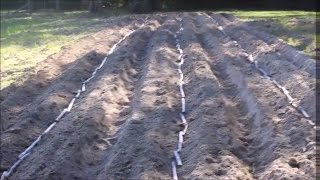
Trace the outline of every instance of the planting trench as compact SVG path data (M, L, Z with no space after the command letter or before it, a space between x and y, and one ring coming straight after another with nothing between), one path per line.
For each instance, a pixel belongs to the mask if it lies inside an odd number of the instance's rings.
M315 72L312 66L313 60L306 58L306 63L301 65L293 58L303 59L304 55L298 55L284 44L275 45L278 41L267 41L264 34L244 26L241 22L225 15L209 13L168 13L127 17L120 19L113 25L107 25L105 30L77 42L80 53L74 47L70 47L55 55L39 66L38 73L4 99L1 110L4 115L1 122L1 172L8 171L18 157L55 119L68 105L81 89L81 83L88 79L104 59L104 65L96 71L94 77L85 85L85 89L74 102L70 112L66 113L49 132L45 134L18 166L14 168L8 179L248 179L315 178ZM286 89L284 90L276 86L274 81ZM288 97L289 93L294 103Z

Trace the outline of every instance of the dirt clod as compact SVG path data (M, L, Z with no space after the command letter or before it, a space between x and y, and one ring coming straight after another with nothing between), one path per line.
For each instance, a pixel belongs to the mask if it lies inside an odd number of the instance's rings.
M293 158L291 158L288 163L292 168L299 168L300 166L299 162L295 159Z
M216 171L215 170L215 175L218 176L222 176L227 174L227 171L225 170L220 169Z

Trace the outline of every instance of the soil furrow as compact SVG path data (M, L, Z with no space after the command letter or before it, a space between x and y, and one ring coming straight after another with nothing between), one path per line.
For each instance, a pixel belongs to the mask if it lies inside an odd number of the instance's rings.
M8 168L16 160L18 155L36 139L68 104L78 91L82 82L88 78L105 57L108 49L133 29L138 29L122 41L107 58L104 65L90 82L85 84L86 90L75 100L71 112L66 114L41 140L8 179L173 179L171 163L175 161L173 151L179 148L182 166L176 165L178 179L315 179L315 130L309 119L305 117L290 104L284 90L277 88L273 82L264 77L250 61L250 54L266 72L282 86L284 86L315 121L315 75L309 61L298 66L303 57L296 55L297 60L290 60L295 54L285 45L274 39L268 41L265 34L253 31L230 15L201 13L168 13L150 15L147 25L139 28L146 15L140 15L122 18L107 26L107 29L79 41L73 46L68 47L39 65L36 70L38 74L19 87L1 103L3 114L1 126L4 131L1 135L1 160L0 173ZM178 133L184 129L179 113L182 109L182 99L185 95L185 117L188 123L188 129L183 137L183 147L177 147ZM184 63L179 66L179 52L176 46L176 38L183 52ZM182 77L184 82L182 91L178 83ZM179 30L181 23L183 28Z
M293 63L282 55L282 53L277 52L276 49L257 37L252 33L254 31L249 31L237 23L231 24L224 24L219 21L220 25L224 25L224 30L227 35L231 37L231 41L234 41L242 47L248 54L252 54L253 58L258 61L259 66L260 66L273 78L281 85L288 89L294 99L297 100L297 103L302 106L311 117L312 120L315 121L315 115L316 111L315 106L315 64L302 65L307 63L307 60L303 63L299 63L299 66ZM219 19L223 19L223 16L219 16L215 14L216 15L212 15L215 21ZM293 56L292 59L297 59L297 57ZM304 68L304 66L308 66L308 69Z
M88 90L90 93L84 102L93 102L91 103L85 103L79 107L74 111L79 112L81 117L81 109L86 112L83 118L79 118L79 115L74 115L70 114L63 123L71 119L67 126L62 123L56 130L60 136L48 141L46 144L54 143L55 144L61 143L61 138L65 138L66 133L71 135L72 139L68 138L66 142L56 151L57 147L49 149L41 153L44 157L55 151L54 156L50 156L49 158L53 158L56 156L67 159L56 164L51 165L52 168L44 168L41 172L37 172L38 169L34 169L33 171L27 170L28 174L38 178L41 173L47 173L44 177L55 178L62 177L90 179L94 177L106 176L103 166L108 166L107 177L115 177L124 178L128 176L131 171L128 169L119 169L118 163L127 163L127 161L122 161L123 156L117 157L113 161L112 158L114 151L118 154L121 150L122 143L127 146L122 151L133 150L130 146L136 145L136 143L132 144L128 142L126 138L132 138L132 132L136 133L142 131L135 125L130 123L127 125L126 121L131 121L131 113L136 114L134 109L130 114L130 99L132 98L126 96L126 91L122 89L125 86L133 91L135 88L131 87L129 83L117 82L113 74L111 82L107 83L116 86L111 88L111 93L107 89L103 93L109 95L110 100L106 102L93 103L94 100L99 93L97 89L90 91L90 86L88 86ZM114 67L109 71L112 73L120 73L120 77L125 81L130 81L130 75L126 74L126 71L122 70L125 63L118 58L126 58L127 55L122 56L119 54L126 54L118 52L120 53L114 55L116 59L111 58L114 63L110 63L110 67ZM140 139L143 141L157 148L157 141L152 139L159 133L150 131L144 135L149 139ZM138 43L139 38L133 38L137 43L128 42L129 46L136 46L142 42ZM75 154L75 155L68 153L70 144L72 144L70 148L74 149L74 152L80 152ZM35 152L35 156L38 157L41 149L46 145L40 145L39 151ZM67 169L65 168L70 164L75 164L78 166ZM77 128L77 126L72 127L72 133L70 132L70 127L77 123L79 127L81 123L81 127ZM134 167L139 167L136 165L142 165L138 162L132 162ZM136 156L135 152L126 152L132 156ZM136 37L143 35L147 31L142 31ZM148 47L153 47L154 41L158 42L160 41L154 40L152 44L148 44ZM117 133L119 126L124 126L121 131ZM90 107L87 111L83 109L83 106ZM112 147L102 150L101 149L108 145ZM145 107L148 112L153 107ZM166 25L158 34L165 31ZM156 158L155 154L151 152L152 156L151 158ZM87 115L90 111L90 109L94 115ZM140 176L140 172L136 171L136 176ZM158 128L153 127L153 131L157 131ZM146 42L149 38L142 38ZM137 67L141 66L144 67L144 62ZM131 54L133 51L124 51ZM87 132L85 135L78 132ZM134 52L130 57L135 57ZM141 79L140 74L136 79ZM141 49L146 50L145 45ZM141 55L135 58L141 59ZM123 107L124 111L118 111ZM151 147L151 149L146 149L150 151L154 151ZM125 157L130 160L133 157ZM43 162L51 162L48 159ZM102 72L103 76L108 73ZM149 130L149 128L140 128L142 129ZM157 104L160 102L156 101L153 103ZM115 172L109 171L113 168ZM82 122L80 121L83 119L87 121ZM159 25L153 25L153 28ZM155 36L156 39L161 36ZM119 92L123 92L123 94L118 94ZM147 104L149 101L144 100ZM149 162L150 158L145 161ZM107 97L102 98L105 99L109 99ZM104 108L100 106L108 106ZM157 163L155 159L153 163ZM127 166L131 166L130 164L126 164ZM132 173L129 177L133 177ZM63 137L59 134L64 134ZM22 167L27 164L22 164ZM87 173L83 170L88 170ZM100 84L107 84L102 82ZM113 99L116 97L120 99ZM91 98L90 96L96 95ZM73 120L72 119L77 119L77 121ZM160 151L159 153L165 153ZM110 164L110 168L107 164ZM114 124L118 126L117 128ZM137 134L133 136L134 138Z
M222 33L218 36L219 32L218 27L214 27L215 30L211 33L212 29L204 27L199 32L200 38L208 48L217 61L210 65L218 73L223 74L217 76L222 82L231 83L237 87L230 92L238 92L235 99L231 99L231 102L237 102L236 99L240 98L235 107L239 106L242 109L247 109L247 113L246 118L236 115L234 121L241 125L238 127L235 125L229 126L232 128L231 132L235 132L244 130L242 135L238 134L239 138L235 143L232 152L253 168L255 175L259 174L258 178L278 178L282 171L287 173L287 177L294 175L298 177L305 173L312 176L310 173L314 168L310 170L312 163L307 156L313 151L311 150L307 153L301 153L302 149L310 142L314 141L314 131L304 118L288 105L288 103L284 103L283 95L266 80L262 79L257 72L244 61L242 54L241 49L233 45L230 41L226 41ZM293 159L304 165L300 169L290 166L289 162ZM209 23L205 16L199 16L198 21L198 25ZM292 169L293 173L289 174L285 168L276 172L273 170L277 167L287 167ZM228 112L236 112L236 110L227 111ZM230 79L224 79L227 75ZM228 120L233 118L227 116ZM220 53L224 51L224 56ZM222 92L228 92L228 90Z
M1 103L2 125L2 132L12 127L15 123L20 122L17 117L22 115L23 113L30 114L29 110L46 100L53 99L58 99L57 106L64 102L63 97L76 90L73 84L81 83L81 80L85 79L90 76L90 74L95 66L99 63L107 50L122 36L128 32L132 28L137 28L137 22L142 22L142 19L134 20L132 18L128 17L106 26L106 29L95 34L77 41L74 45L64 47L62 51L49 57L48 59L38 65L34 70L35 74L29 77L21 86L17 87L13 86L0 92L5 98ZM59 107L54 106L50 115L55 116L59 111ZM62 98L59 98L59 91L61 94ZM58 94L54 96L50 97L51 94ZM108 37L108 42L107 40L103 37ZM37 113L34 115L37 119ZM62 81L66 84L61 84ZM38 112L33 110L31 112Z
M109 56L104 67L87 86L86 91L75 105L74 110L63 119L52 131L34 151L21 165L20 170L16 172L12 178L36 179L36 177L42 179L60 179L61 177L72 179L78 178L83 179L91 179L96 175L94 174L103 163L101 160L105 153L112 147L116 140L116 133L127 117L130 110L129 105L134 88L134 84L137 80L139 75L139 69L143 62L140 58L144 54L146 42L150 37L155 26L156 25L153 24L137 31L127 38L114 53ZM30 164L37 164L40 166L30 166ZM135 37L143 37L141 39ZM61 160L56 161L57 158Z
M286 60L291 62L294 65L298 67L302 70L308 72L312 76L314 76L315 70L315 60L300 52L276 37L263 31L260 31L256 30L254 26L253 27L251 26L245 25L245 23L239 20L233 16L222 13L216 14L218 13L206 13L209 15L214 18L215 23L221 24L220 25L220 26L229 28L228 25L232 28L237 28L246 31L270 46L274 51L280 53Z
M65 73L71 73L68 78L78 79L76 82L65 81L57 82L45 96L40 97L40 101L40 105L32 107L27 111L34 112L32 113L24 113L19 117L21 122L17 124L9 131L4 132L1 136L2 150L2 156L7 158L3 158L1 163L3 163L2 167L2 171L8 167L16 159L15 155L22 152L25 147L29 146L32 141L47 128L48 124L53 121L55 117L51 111L57 111L56 114L58 114L60 109L64 108L68 102L68 98L72 100L72 91L67 93L68 89L64 89L66 92L53 92L59 90L59 88L68 87L66 84L71 84L74 90L74 93L76 93L83 79L79 79L84 73L87 77L90 72L87 70L83 72L79 71L82 67L77 67L78 71L72 69ZM64 99L63 103L59 104L59 109L53 107L58 106L56 101L59 101L59 98L54 99L54 97L59 97L61 102ZM100 62L104 57L101 55L99 56L93 56L98 63L98 57ZM38 121L35 121L36 118L35 115L39 116ZM20 143L18 147L17 142L24 142ZM78 73L78 78L74 76ZM125 29L122 33L128 30ZM83 68L87 68L85 65ZM93 70L96 67L92 67ZM76 71L77 73L73 73Z
M99 174L98 179L170 179L171 175L170 163L176 139L175 133L179 128L174 120L178 121L176 91L176 83L178 79L176 72L174 63L177 56L175 49L173 35L177 28L176 22L170 17L154 34L147 47L146 62L144 66L143 73L135 93L133 110L125 127L118 136L118 140L113 149L110 153L106 155L105 162L105 166Z
M225 21L225 22L234 24L238 26L262 40L266 43L271 47L275 49L273 50L282 54L281 55L296 66L301 68L303 70L310 73L311 76L315 76L315 65L316 63L314 59L312 59L306 55L305 55L284 42L284 41L274 36L263 31L255 30L257 29L253 26L248 26L231 15L227 15L222 13L222 18L224 18L230 21L230 22Z
M182 21L184 29L180 37L181 45L186 55L185 65L181 68L185 71L185 89L187 105L186 110L186 117L189 123L189 127L185 139L181 156L184 163L182 167L178 169L178 175L183 179L219 179L224 177L227 179L239 177L250 177L247 166L240 160L229 152L230 141L232 140L232 136L227 124L225 113L224 102L221 84L211 69L209 62L211 57L202 48L198 38L195 36L196 28L190 16L185 16Z
M49 68L48 62L39 65L42 67L47 66L40 70L36 76L37 81L30 80L31 84L26 81L26 84L19 88L18 92L12 96L9 96L1 105L2 116L1 118L3 130L6 129L1 135L1 146L5 149L10 149L10 152L6 152L2 151L1 155L6 157L6 153L19 153L22 148L26 147L48 126L69 102L77 91L78 87L84 79L90 76L93 70L103 58L105 56L105 52L112 44L136 25L133 23L127 26L125 22L117 24L124 25L124 27L116 26L115 28L120 30L120 33L115 34L115 31L108 29L93 36L98 36L102 39L101 37L103 33L109 35L113 34L109 42L98 40L92 41L93 37L89 37L80 42L78 51L83 51L84 49L81 50L81 46L85 46L88 54L78 59L74 56L81 55L72 53L72 47L52 57L47 61L54 62ZM13 162L13 159L4 158L1 162L1 171L6 168L9 164ZM49 83L45 84L41 84L44 86L38 89L36 85L39 81L45 81ZM58 73L58 69L62 69L67 66L62 72ZM23 142L16 147L16 142ZM86 43L87 40L91 40L91 43ZM92 45L93 47L88 48L87 45ZM64 65L59 61L63 61ZM69 52L73 55L68 55Z

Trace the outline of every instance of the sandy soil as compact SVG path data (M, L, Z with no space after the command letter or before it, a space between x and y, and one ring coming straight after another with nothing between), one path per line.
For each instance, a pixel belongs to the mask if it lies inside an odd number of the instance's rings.
M177 68L179 53L176 48L175 35L181 24L183 29L177 37L183 50L185 62L181 67L184 74L186 101L186 119L189 125L180 154L183 164L177 168L178 179L315 179L315 72L315 61L300 53L271 35L257 31L231 16L224 14L202 13L169 13L150 15L146 25L142 25L147 15L124 17L117 21L108 25L105 30L80 40L73 45L50 57L36 68L36 73L22 84L9 87L3 91L6 95L1 104L1 154L0 173L8 170L18 157L55 119L74 97L81 85L102 61L114 44L132 30L136 30L121 42L114 52L108 56L105 64L86 86L86 90L77 98L71 111L64 116L51 131L43 136L41 140L7 179L33 179L172 179L172 169L173 151L176 147L178 134L182 127L180 121L181 102L178 83L179 75ZM250 55L267 74L287 90L294 100L295 105L289 102L285 93L258 71L254 64L250 62ZM302 114L301 109L305 110L309 117Z

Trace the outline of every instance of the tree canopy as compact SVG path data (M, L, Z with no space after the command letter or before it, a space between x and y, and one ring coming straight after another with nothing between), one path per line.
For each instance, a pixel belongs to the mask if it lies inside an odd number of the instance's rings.
M1 9L17 9L23 6L28 2L32 2L34 9L57 9L70 10L90 8L95 8L114 7L112 8L127 7L134 11L139 12L143 11L174 10L204 10L227 9L254 9L258 10L262 9L269 10L316 10L316 0L247 0L1 0Z

